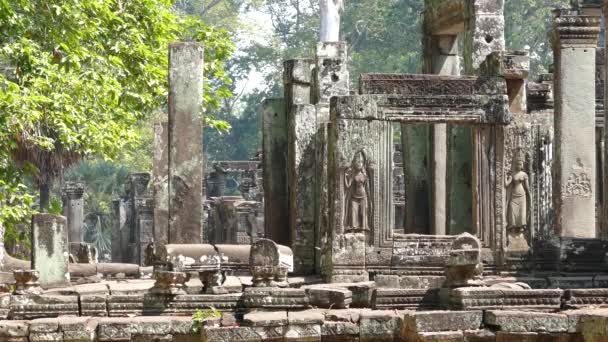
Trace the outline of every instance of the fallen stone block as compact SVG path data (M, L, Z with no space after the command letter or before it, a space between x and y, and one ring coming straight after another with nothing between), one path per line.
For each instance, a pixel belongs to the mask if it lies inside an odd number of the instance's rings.
M107 308L106 295L99 295L94 294L90 295L82 295L79 297L80 301L80 316L89 316L104 317L108 315Z
M312 306L321 308L344 309L348 308L352 303L352 291L342 288L316 287L306 289L306 293Z
M321 341L336 342L336 341L347 342L359 342L360 329L358 324L349 322L325 322L321 327Z
M548 280L549 284L549 288L560 289L578 289L593 288L594 280L592 276L580 276L578 277L549 277Z
M439 294L439 289L393 289L379 288L372 291L372 308L377 310L400 309L415 309L420 310L424 309L428 310L439 309L440 305Z
M485 330L466 330L463 332L465 341L468 342L495 342L496 340L496 334L494 331L483 329Z
M98 322L95 318L87 317L68 317L59 319L59 328L63 333L64 342L83 342L96 341L96 334Z
M398 288L399 287L405 289L428 289L441 288L446 280L446 276L401 276Z
M11 320L0 320L0 337L27 337L29 334L29 321Z
M497 332L496 341L499 342L537 342L538 337L538 333L529 332L525 333L519 333L505 332L501 331Z
M462 330L480 330L483 316L483 311L431 311L427 312L412 312L404 316L404 331L417 333L424 332L461 331Z
M63 316L79 316L79 311L78 296L45 295L11 295L10 310L10 319L30 319Z
M402 315L394 311L365 311L361 313L359 322L360 328L360 341L363 342L372 341L376 342L379 341L394 341L395 336L400 336L402 323Z
M31 332L29 336L29 341L32 342L63 342L63 334L59 332L47 332L39 333Z
M244 315L242 325L245 326L254 327L279 326L283 326L288 324L288 317L286 311L278 311L274 312L255 312L249 313Z
M495 327L500 331L513 332L548 332L552 333L567 332L569 324L568 316L561 314L535 312L513 311L501 311L494 310L490 311L486 311L484 317L484 324Z
M600 288L596 289L569 289L564 292L565 305L570 308L582 308L591 306L598 307L608 307L608 288Z
M449 331L447 332L422 332L417 334L415 341L420 342L464 342L464 335L462 331Z

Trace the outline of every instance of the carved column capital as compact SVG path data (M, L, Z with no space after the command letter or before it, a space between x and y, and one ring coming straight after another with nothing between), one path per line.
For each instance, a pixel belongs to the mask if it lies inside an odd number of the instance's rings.
M73 182L69 181L71 182L66 182L62 188L62 196L64 199L73 200L82 199L84 194L85 188L85 183L83 182Z
M151 197L136 197L135 200L135 205L136 209L139 214L147 214L152 215L154 210L154 199Z
M128 176L125 183L125 188L127 193L133 196L140 196L147 191L148 185L151 179L151 174L146 172L141 173L133 173Z
M591 47L595 48L597 45L598 36L600 32L600 18L596 16L592 16L580 15L578 11L572 10L557 9L553 11L554 15L554 23L555 48L580 47Z

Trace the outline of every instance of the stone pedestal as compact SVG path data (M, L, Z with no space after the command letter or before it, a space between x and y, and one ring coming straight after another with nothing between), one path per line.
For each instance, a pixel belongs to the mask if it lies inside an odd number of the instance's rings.
M182 295L186 294L184 287L186 282L189 278L187 274L182 272L156 271L153 276L156 281L153 288L150 291L150 293L164 295Z
M202 190L203 176L203 148L202 143L203 135L201 114L203 103L203 47L196 43L172 43L169 49L169 185L169 243L202 243L202 222L203 194Z
M64 285L70 281L70 277L68 269L69 258L67 228L66 217L47 214L37 214L32 217L32 236L31 261L32 269L38 271L40 275L39 279L42 286L44 287Z
M43 291L40 285L39 279L40 275L38 271L34 270L16 270L12 273L15 279L15 288L14 295L40 295Z
M584 238L592 238L596 236L596 213L595 209L596 189L595 92L595 72L596 44L599 31L599 18L579 15L577 11L555 10L554 17L555 93L555 140L554 149L555 161L553 166L554 182L553 189L556 231L563 237Z
M84 222L84 201L83 197L85 188L85 184L82 182L66 182L62 188L63 216L67 217L68 241L71 242L83 242L84 230L83 224Z

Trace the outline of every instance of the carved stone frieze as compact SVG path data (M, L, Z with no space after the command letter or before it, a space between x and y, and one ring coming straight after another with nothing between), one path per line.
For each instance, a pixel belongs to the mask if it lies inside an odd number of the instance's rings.
M593 187L590 179L588 175L584 172L573 172L569 177L562 194L565 197L577 197L590 198L593 193Z
M554 24L556 35L556 43L562 46L588 46L593 47L597 46L597 42L600 31L600 17L580 15L578 11L574 10L555 9L554 12Z

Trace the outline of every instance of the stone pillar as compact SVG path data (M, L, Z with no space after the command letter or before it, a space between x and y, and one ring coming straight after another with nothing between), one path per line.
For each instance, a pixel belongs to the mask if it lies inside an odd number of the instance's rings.
M111 247L112 251L111 255L113 263L122 263L126 262L126 254L128 247L128 237L129 239L128 230L128 200L124 198L120 198L112 201L112 222Z
M84 201L83 197L85 188L85 184L82 182L66 182L62 189L63 214L67 219L68 239L69 243L79 243L84 241L83 237L84 235Z
M563 237L576 238L596 238L595 186L596 182L595 128L595 72L596 44L599 31L599 17L583 16L576 11L566 10L554 10L555 98L555 118L554 122L555 136L553 173L554 177L553 198L554 202L556 231Z
M159 248L168 243L169 227L169 205L168 186L169 164L169 156L168 154L169 144L168 123L164 122L154 125L154 151L153 160L152 181L154 204L154 237L155 247Z
M505 51L504 26L504 0L465 0L465 18L464 45L464 53L465 73L468 75L474 75L485 60L487 55L495 51Z
M37 214L32 216L31 259L31 268L39 272L41 285L46 288L53 286L59 286L68 284L70 280L68 268L69 259L67 222L66 217L47 214Z
M201 114L203 103L203 47L196 43L172 43L169 49L169 216L169 243L186 243L191 244L202 243L203 201L202 185L203 181L203 148L202 144L203 134Z
M135 209L137 221L137 238L138 242L137 249L137 264L141 265L150 266L146 259L146 252L147 248L154 240L153 231L154 223L153 219L154 209L154 199L151 197L139 197L135 199Z
M127 200L128 204L127 217L128 228L125 232L127 236L126 261L130 263L134 263L139 264L140 260L140 246L139 219L137 204L138 199L145 197L148 197L148 186L152 176L148 173L133 173L128 176L126 184Z
M314 266L315 190L315 152L316 112L315 107L311 105L312 59L297 59L284 62L284 73L285 97L288 119L288 172L290 245L294 251L296 267L296 273L312 273Z
M315 166L316 170L315 207L314 206L316 220L315 229L314 246L308 247L314 250L315 256L315 273L320 274L322 268L321 261L322 247L330 246L329 229L329 205L327 161L328 136L330 117L330 99L334 96L348 96L350 91L349 84L350 77L347 67L347 47L345 42L322 42L317 45L315 60L315 67L313 71L312 103L316 106Z
M289 222L289 196L287 178L287 155L288 133L288 119L284 99L266 99L262 105L263 137L263 166L265 231L266 237L282 245L290 245Z
M446 211L447 199L447 163L448 159L447 146L447 124L435 124L430 127L430 169L431 173L430 190L430 220L431 234L438 235L445 235L448 233ZM460 63L458 55L458 35L437 35L435 36L428 36L425 41L426 49L425 68L427 73L443 75L460 75Z
M494 226L495 221L494 214L500 211L499 207L494 207L495 199L503 193L496 193L494 184L502 179L502 175L493 174L494 165L502 171L501 162L503 127L475 127L471 128L453 127L451 133L450 167L454 171L449 180L450 195L451 201L449 208L449 220L456 223L451 227L452 235L467 231L482 239L485 248L491 243L483 237L484 231L493 231L500 228ZM465 5L464 58L465 75L476 75L489 54L495 51L505 51L504 0L466 0ZM454 170L473 170L469 173L459 173Z
M603 142L603 180L602 213L602 230L604 237L608 237L608 164L608 148L607 144L608 140L608 87L604 82L604 126L603 133L604 131ZM604 55L604 62L605 66L608 66L608 55L607 51L608 45L608 36L604 31L604 42L605 46ZM604 1L604 8L603 12L604 23L608 22L608 2ZM608 68L606 68L606 73L604 79L608 79Z

